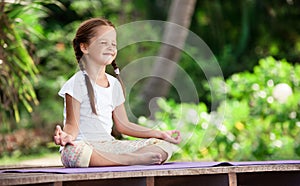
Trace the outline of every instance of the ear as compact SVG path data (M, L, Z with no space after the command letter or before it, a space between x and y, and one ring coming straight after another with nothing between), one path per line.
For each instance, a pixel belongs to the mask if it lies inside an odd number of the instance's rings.
M85 54L88 54L88 45L84 43L80 43L80 47L81 51Z

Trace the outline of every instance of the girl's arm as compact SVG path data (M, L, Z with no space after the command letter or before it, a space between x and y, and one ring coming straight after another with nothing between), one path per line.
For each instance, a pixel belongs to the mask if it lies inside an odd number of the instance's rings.
M113 112L113 117L117 130L123 134L134 137L143 138L156 138L165 140L176 144L180 143L181 139L179 130L163 131L155 130L145 127L136 124L129 121L127 115L124 105L125 104L122 104L115 108Z
M56 128L54 139L56 144L59 145L65 146L67 143L72 144L73 144L73 142L76 138L78 134L78 130L80 111L80 104L78 101L68 94L66 94L66 122L64 127L63 130L58 125Z

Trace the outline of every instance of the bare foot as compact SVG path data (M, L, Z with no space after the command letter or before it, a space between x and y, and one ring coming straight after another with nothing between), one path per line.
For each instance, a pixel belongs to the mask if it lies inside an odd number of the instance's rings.
M148 152L146 153L142 153L136 154L134 153L128 154L128 157L131 157L128 160L128 164L131 165L142 165L157 164L161 164L163 160L162 159L162 155L159 153Z

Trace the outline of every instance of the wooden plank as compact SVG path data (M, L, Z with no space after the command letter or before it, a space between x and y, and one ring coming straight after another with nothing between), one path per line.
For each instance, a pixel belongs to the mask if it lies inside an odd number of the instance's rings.
M237 176L235 172L229 172L228 175L229 182L229 186L237 186Z
M0 185L12 185L31 184L50 183L61 182L62 179L63 181L63 175L61 174L56 174L38 173L1 173L0 176ZM52 178L48 176L52 175Z
M20 165L16 164L18 165L2 165L0 166L0 170L15 169L23 169L38 168L63 168L63 166L56 166L58 165L50 166L46 165L48 166L40 166L24 165Z
M154 176L149 176L151 177L146 177L146 186L154 186Z
M227 186L228 184L228 178L227 174L204 174L202 175L196 175L176 176L163 176L155 177L155 186L180 186L187 185L187 186L191 185L210 186Z
M79 174L66 174L44 173L0 173L0 185L11 185L39 183L51 183L71 181L98 180L105 179L133 178L138 178L155 177L155 181L157 177L166 176L179 176L200 175L204 175L208 174L213 175L220 174L237 173L250 173L271 172L280 172L291 171L300 173L300 164L282 164L278 165L268 165L246 166L236 166L220 167L198 168L179 169L159 170L138 171L116 172L106 172ZM151 178L148 183L151 184Z
M64 186L103 186L142 186L146 186L146 178L141 178L141 177L139 178L128 178L110 179L91 180L75 181L68 181L63 183Z
M55 186L62 186L64 184L61 182L56 182L52 185Z
M273 171L275 172L259 172L245 173L241 173L237 174L237 177L238 185L263 185L282 186L299 186L300 184L300 171L283 171L277 172Z

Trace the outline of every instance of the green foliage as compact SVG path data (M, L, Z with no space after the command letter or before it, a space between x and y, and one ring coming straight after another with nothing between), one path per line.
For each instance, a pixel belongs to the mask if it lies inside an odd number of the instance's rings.
M279 59L283 58L287 59L291 62L295 62L299 61L299 34L300 24L293 24L293 20L300 15L297 2L269 0L271 1L249 0L240 1L230 0L226 1L197 1L194 17L194 19L191 25L191 30L199 35L210 47L218 59L221 67L226 78L232 74L238 72L252 69L257 63L258 59L268 56L273 56ZM288 45L284 43L289 43Z
M164 130L178 129L182 132L183 140L180 153L175 154L174 159L185 160L197 160L201 159L221 161L260 160L289 159L298 159L300 155L300 143L298 142L300 137L300 113L298 108L300 104L299 83L300 79L299 74L300 65L293 66L284 60L278 61L271 57L259 60L259 65L255 67L253 72L244 72L235 74L228 78L226 82L226 88L228 97L226 101L222 102L218 109L217 113L213 112L209 113L207 108L204 103L194 104L189 104L185 103L177 104L173 100L168 101L161 99L158 100L158 104L161 109L156 115L155 119L160 122L148 120L144 117L139 117L139 123L147 126ZM278 88L281 83L285 83L289 85L293 93L283 100L285 87ZM224 118L221 124L217 122L219 118ZM276 91L281 91L278 98Z
M293 142L299 138L300 126L300 113L298 108L300 103L299 84L299 65L294 66L283 60L278 61L271 57L259 60L259 65L255 67L253 73L245 72L232 75L226 82L228 99L219 108L219 113L225 113L224 126L226 130L217 137L216 141L221 140L227 144L227 149L224 153L224 159L247 160L286 159L292 159L299 158L299 144ZM222 150L217 143L213 143L210 148L215 148ZM227 136L232 136L234 140L230 141ZM281 86L283 82L287 86ZM290 95L289 89L293 93Z
M7 157L11 157L18 158L22 156L27 155L38 154L46 151L47 152L52 152L56 151L57 153L58 148L57 146L53 146L54 143L49 143L52 137L48 135L46 130L40 129L20 129L8 134L2 135L0 137L0 158Z
M178 154L175 158L196 159L206 158L211 159L257 159L283 157L297 157L300 153L300 145L297 134L299 124L298 120L299 94L300 69L298 65L292 66L283 60L279 62L271 58L267 58L260 61L260 65L253 68L259 58L272 55L278 58L285 58L294 63L299 60L300 45L299 41L299 24L294 24L299 16L297 3L293 1L238 1L229 0L225 1L198 1L196 7L191 26L191 30L205 41L217 57L225 77L229 77L226 83L228 100L220 106L218 111L219 115L226 114L226 119L221 127L210 123L215 114L208 113L210 101L209 88L217 88L223 91L217 78L210 81L212 85L204 87L201 82L206 79L199 68L188 55L183 54L179 64L191 77L196 85L199 97L203 102L200 106L178 105L173 101L169 101L164 104L167 110L156 116L166 124L168 128L175 127L187 131L195 128L183 147L182 155ZM136 0L132 1L88 0L79 1L67 0L22 0L15 3L0 2L0 9L0 114L1 130L6 132L15 128L44 127L52 134L54 125L62 123L62 99L58 97L57 93L63 82L77 70L77 65L71 43L76 29L81 21L87 18L99 16L108 18L117 26L137 20L166 20L168 9L171 1ZM159 50L159 43L144 42L132 45L119 50L117 61L121 69L132 61L144 57L156 55ZM280 83L286 83L291 87L294 93L285 103L279 103L273 96L273 88ZM180 122L191 122L179 113L188 113L189 106L200 113L198 124L181 125ZM144 79L135 85L129 96L129 101L136 99ZM176 90L172 89L168 98L178 101ZM141 113L141 109L133 104L133 111L138 117ZM237 73L231 76L231 73L253 69L253 72ZM274 147L281 143L285 149L280 151ZM120 33L121 38L132 37L127 33ZM148 33L155 33L152 28L146 28ZM268 129L271 133L261 133ZM291 134L296 138L285 137ZM270 143L274 146L270 151ZM256 140L258 135L262 140ZM224 126L229 127L230 133ZM255 139L253 144L250 140ZM168 110L167 105L172 108Z
M0 90L1 94L0 115L0 119L1 123L8 124L1 129L9 129L13 126L7 123L14 123L10 117L14 116L16 122L20 122L20 101L23 107L29 112L33 110L32 106L39 104L33 87L33 83L37 81L36 76L38 70L28 50L31 46L29 41L32 36L41 36L41 29L40 25L28 26L32 23L36 23L38 16L41 16L40 11L38 11L39 7L33 5L39 5L35 4L26 6L22 6L21 3L11 4L2 2L0 5L1 10L0 23L2 27L0 37Z

